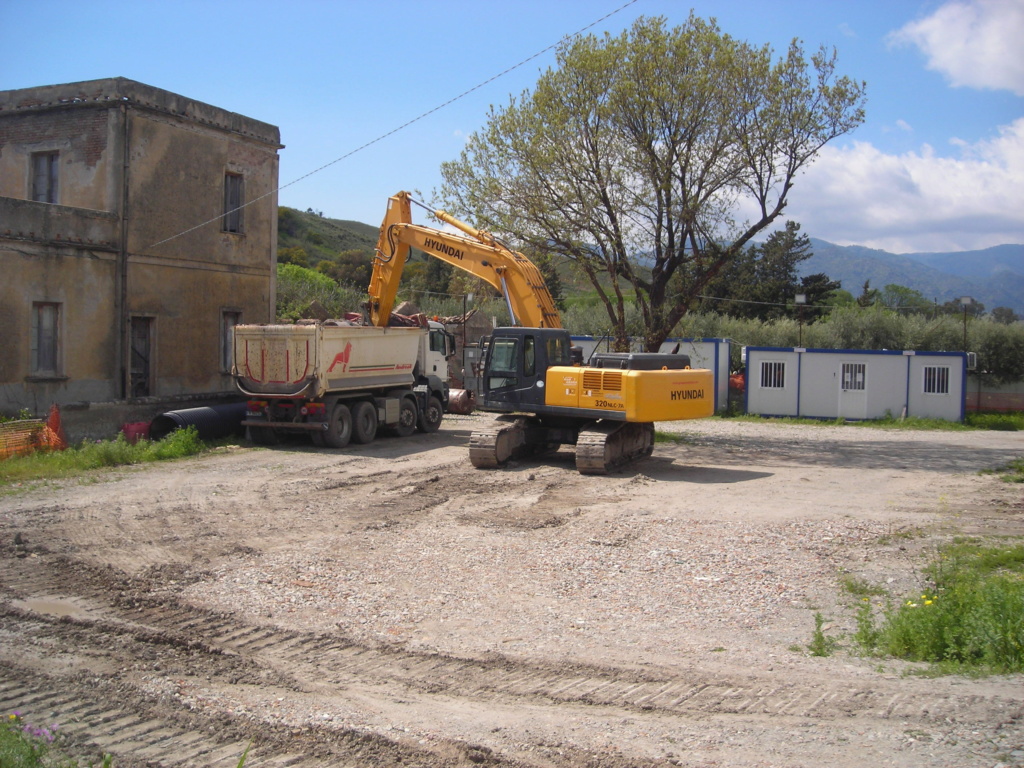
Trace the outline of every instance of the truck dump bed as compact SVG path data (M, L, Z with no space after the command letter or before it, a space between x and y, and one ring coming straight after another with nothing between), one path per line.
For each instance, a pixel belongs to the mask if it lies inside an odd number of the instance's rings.
M392 386L409 386L414 380L414 371L420 339L428 331L417 327L338 326L317 324L313 325L237 325L234 330L234 355L233 374L240 390L248 395L320 398L327 392L365 389Z

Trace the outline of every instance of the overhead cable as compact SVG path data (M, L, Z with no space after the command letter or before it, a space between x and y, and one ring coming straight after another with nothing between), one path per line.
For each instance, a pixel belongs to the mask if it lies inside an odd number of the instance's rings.
M225 215L241 210L283 190L320 172L383 140L450 105L519 68L557 47L565 41L579 36L588 30L639 1L629 0L622 5L573 33L564 36L554 43L454 97L337 158L240 206L162 240L150 246L146 250L152 249L223 219Z

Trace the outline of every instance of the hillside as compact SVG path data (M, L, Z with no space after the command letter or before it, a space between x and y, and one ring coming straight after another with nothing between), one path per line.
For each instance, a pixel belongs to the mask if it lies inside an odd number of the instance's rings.
M307 251L311 265L322 259L330 259L339 252L351 250L365 250L368 254L372 252L378 237L378 228L358 222L328 218L309 210L305 212L285 207L280 207L278 221L278 249L300 247Z
M843 288L856 296L866 281L879 290L888 284L898 284L918 291L926 298L941 303L968 295L983 304L988 312L999 306L1007 307L1024 317L1024 245L1003 245L982 250L962 252L897 254L859 246L839 246L824 240L811 238L814 255L800 266L800 274L825 273L832 279L841 281ZM307 253L310 268L323 260L337 262L341 252L361 251L363 255L353 255L352 259L365 260L367 266L378 236L378 227L358 222L327 218L318 213L280 207L278 249L301 248ZM567 270L559 269L566 295L590 291L590 286L582 283ZM367 278L361 274L354 283L361 284Z

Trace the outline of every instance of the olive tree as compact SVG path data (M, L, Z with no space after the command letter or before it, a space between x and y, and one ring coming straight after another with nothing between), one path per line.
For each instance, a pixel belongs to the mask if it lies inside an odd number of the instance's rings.
M807 60L798 40L777 61L770 46L756 47L722 33L714 20L706 21L691 15L683 25L670 29L664 18L642 18L619 36L584 36L561 44L555 66L542 74L535 87L490 110L484 127L470 137L459 159L442 164L442 196L445 206L526 248L564 255L588 278L601 298L619 349L625 347L627 306L635 301L643 318L646 348L654 349L666 338L718 272L781 214L797 176L827 142L852 130L863 121L864 84L836 75L836 55L821 49ZM742 222L739 211L753 211Z

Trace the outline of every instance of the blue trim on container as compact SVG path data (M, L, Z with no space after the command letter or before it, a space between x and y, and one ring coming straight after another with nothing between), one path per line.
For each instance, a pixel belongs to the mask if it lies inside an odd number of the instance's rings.
M797 418L799 418L801 414L801 403L802 381L802 352L796 352L797 356L797 370L796 413Z
M911 415L909 406L910 404L910 390L911 384L910 380L911 376L911 361L913 356L909 355L906 356L907 364L905 395L905 407L908 417Z
M856 354L886 356L901 356L908 352L913 352L913 356L920 357L966 357L964 352L941 352L906 350L876 350L842 349L768 347L762 347L748 346L746 350L751 351L795 352L800 349L807 353L826 354Z
M967 368L967 352L957 353L962 355L963 367L961 391L962 389L960 421L961 423L965 420L966 410L967 380L968 375Z

